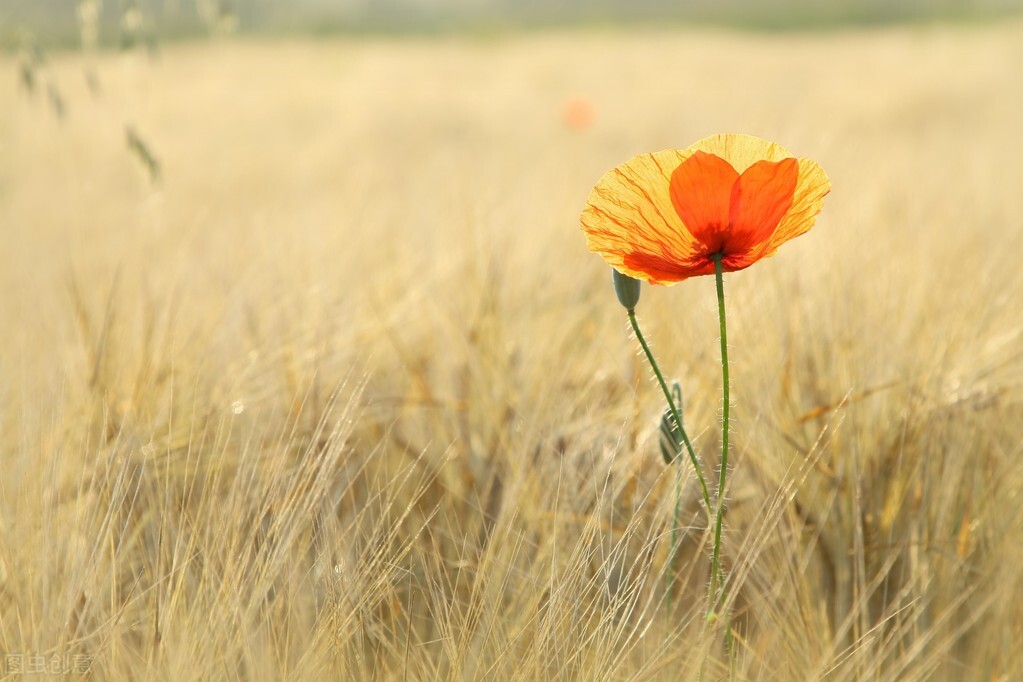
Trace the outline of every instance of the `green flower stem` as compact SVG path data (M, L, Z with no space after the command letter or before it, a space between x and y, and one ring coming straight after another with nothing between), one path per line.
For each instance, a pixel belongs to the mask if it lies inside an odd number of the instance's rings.
M698 480L704 502L709 514L713 513L708 489L701 467L688 437L685 431L681 417L660 370L640 329L635 315L635 311L630 309L628 315L632 327L642 347L667 401L669 408L676 423L679 427L680 433Z
M723 570L721 564L720 548L723 518L725 509L725 490L728 460L729 426L729 409L730 403L725 306L723 284L723 272L722 255L714 256L720 330L720 347L723 383L722 394L722 449L717 497L717 504L711 570L711 602L709 608L712 614L720 607L724 600Z

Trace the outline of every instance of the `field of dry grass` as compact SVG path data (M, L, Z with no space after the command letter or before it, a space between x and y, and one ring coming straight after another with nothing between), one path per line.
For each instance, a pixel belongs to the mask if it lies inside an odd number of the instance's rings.
M154 58L138 53L52 56L27 93L12 57L0 64L0 651L12 680L29 666L89 667L92 679L465 679L662 680L726 678L768 680L1023 680L1023 158L1022 25L772 36L702 32L536 34L496 39L228 42L168 46ZM663 404L613 294L608 267L585 250L577 218L591 186L605 170L642 151L679 147L722 130L775 139L828 169L834 188L816 228L752 269L727 276L733 391L733 460L725 551L737 644L731 671L716 628L704 626L708 542L690 471L683 472L685 538L674 571L667 566L675 473L661 461L655 436ZM637 311L665 371L683 382L688 427L709 467L718 445L719 375L713 278L645 291ZM596 118L581 130L566 125L562 108L575 97L587 100ZM129 126L161 165L155 183L126 140ZM62 93L63 118L46 100L48 82Z

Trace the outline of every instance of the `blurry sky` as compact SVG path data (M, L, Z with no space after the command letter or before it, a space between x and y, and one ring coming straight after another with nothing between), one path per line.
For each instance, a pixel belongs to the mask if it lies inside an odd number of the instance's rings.
M125 28L124 16L140 17L143 30L154 37L195 33L219 26L259 32L316 32L496 30L555 25L618 25L629 22L693 22L773 29L799 29L852 24L984 18L1023 11L1023 0L0 0L0 44L16 45L30 34L43 43L72 43L78 39L78 5L94 5L101 20L101 41L117 45Z

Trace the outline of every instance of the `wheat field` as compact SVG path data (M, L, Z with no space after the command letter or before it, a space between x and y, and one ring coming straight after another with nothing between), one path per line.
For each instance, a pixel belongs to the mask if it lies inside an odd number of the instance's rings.
M482 37L196 41L144 51L54 54L38 65L30 89L13 55L0 58L0 640L4 674L112 679L367 680L1023 680L1023 104L1023 24L1006 23L768 35L687 29L557 32ZM732 368L732 468L724 550L735 644L729 656L718 625L705 623L709 541L691 470L665 467L656 442L663 401L615 299L607 265L586 250L577 217L595 180L626 158L728 130L774 139L826 168L834 186L815 229L754 268L726 276ZM712 471L719 440L720 374L714 279L700 277L669 288L645 287L637 312L662 367L683 386L687 428ZM683 502L680 556L668 562L676 484ZM583 106L592 122L566 118L565 106Z

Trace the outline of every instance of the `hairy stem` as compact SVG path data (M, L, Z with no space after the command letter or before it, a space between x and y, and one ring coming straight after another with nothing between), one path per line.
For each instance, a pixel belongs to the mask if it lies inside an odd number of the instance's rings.
M687 434L686 434L681 417L660 370L646 341L639 327L634 310L629 310L628 314L631 325L642 347L650 365L664 394L673 418L678 426L682 439L698 480L703 500L709 517L713 514L709 491L700 465Z
M711 602L709 606L711 612L717 612L724 600L725 594L720 550L723 519L725 508L725 490L728 467L729 417L730 398L725 306L723 284L723 269L722 258L719 254L714 257L720 331L720 348L722 372L722 445L719 478L716 500L716 514L712 555L711 578Z

